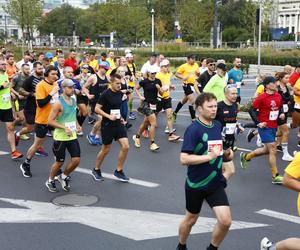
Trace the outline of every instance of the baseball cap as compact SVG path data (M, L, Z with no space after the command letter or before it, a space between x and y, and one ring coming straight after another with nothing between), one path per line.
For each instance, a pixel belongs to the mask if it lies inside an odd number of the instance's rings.
M158 71L157 67L153 66L149 67L149 68L148 72L151 73L157 73Z
M275 83L276 81L276 79L272 76L268 76L264 78L263 82L262 82L264 86L268 85L270 83Z
M64 79L61 84L62 87L72 87L76 84L72 81L74 80L68 79Z
M54 57L52 53L51 52L47 52L45 55L46 58L48 59L52 59Z
M128 53L124 56L127 58L133 58L133 57L132 53Z
M166 66L171 64L170 63L168 59L164 59L161 63L160 61L160 67Z
M219 65L218 63L216 67L223 70L223 71L227 71L226 66L227 65L223 63L219 63Z
M103 62L104 61L100 62L99 67L103 68L107 70L109 70L110 66L108 62L105 61Z

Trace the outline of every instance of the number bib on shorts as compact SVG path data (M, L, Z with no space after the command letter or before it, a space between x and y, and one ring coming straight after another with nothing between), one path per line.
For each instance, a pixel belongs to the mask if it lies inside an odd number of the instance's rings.
M226 123L225 132L226 135L229 135L234 134L236 127L236 123Z
M156 106L157 108L156 104L149 104L150 109L154 111L156 111Z
M69 129L73 132L76 131L76 122L75 121L73 122L67 122L65 123L65 127Z

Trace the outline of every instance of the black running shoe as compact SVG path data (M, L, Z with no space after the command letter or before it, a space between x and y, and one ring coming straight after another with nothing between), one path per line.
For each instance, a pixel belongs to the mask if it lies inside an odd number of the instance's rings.
M25 162L20 165L20 170L21 170L24 177L28 178L32 177L32 174L30 170L30 165L25 163Z
M283 152L283 149L281 145L278 145L277 147L277 151Z
M246 137L249 143L251 142L251 141L255 136L254 131L255 133L255 129L250 129Z

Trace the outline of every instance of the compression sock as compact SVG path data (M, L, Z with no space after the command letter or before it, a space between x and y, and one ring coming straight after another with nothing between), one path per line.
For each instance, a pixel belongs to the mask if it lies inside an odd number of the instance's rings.
M180 101L177 105L177 106L174 112L175 113L177 114L183 106L182 102Z
M189 105L189 110L191 117L192 120L195 119L195 111L193 105Z

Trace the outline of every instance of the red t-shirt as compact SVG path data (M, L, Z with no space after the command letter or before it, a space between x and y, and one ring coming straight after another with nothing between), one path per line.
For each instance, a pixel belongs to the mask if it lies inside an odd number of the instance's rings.
M64 67L72 67L73 71L75 72L77 70L78 66L76 59L73 59L69 57L69 58L66 59L64 63Z
M289 78L289 84L290 82L291 86L294 86L298 79L299 79L300 75L298 72L294 71Z
M253 102L253 108L258 109L258 120L261 124L261 122L266 122L267 124L267 128L277 128L277 120L279 115L279 111L281 108L283 104L281 95L276 92L276 93L272 94L264 93L258 96Z

